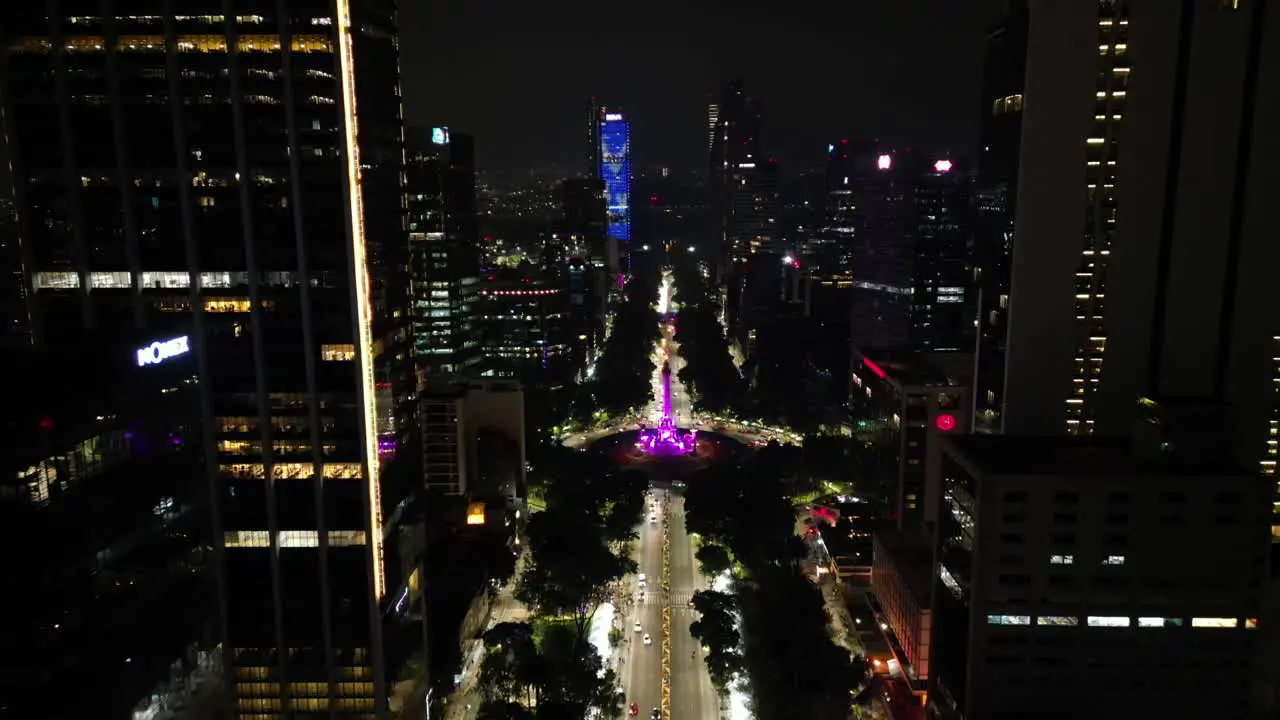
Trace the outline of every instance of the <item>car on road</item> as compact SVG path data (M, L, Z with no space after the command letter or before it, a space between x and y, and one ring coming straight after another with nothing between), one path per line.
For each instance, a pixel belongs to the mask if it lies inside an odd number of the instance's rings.
M635 622L634 625L634 632L638 633L642 631L642 627L640 622Z
M651 720L661 720L661 713L659 708L654 708L651 714Z
M649 520L650 524L656 524L656 514L650 514L649 516Z
M629 706L629 716L638 716L638 703L632 702Z
M643 636L643 641L644 645L648 646L652 644L652 640L650 634L646 633Z
M647 577L645 573L638 573L638 584L642 587L644 587L646 583Z

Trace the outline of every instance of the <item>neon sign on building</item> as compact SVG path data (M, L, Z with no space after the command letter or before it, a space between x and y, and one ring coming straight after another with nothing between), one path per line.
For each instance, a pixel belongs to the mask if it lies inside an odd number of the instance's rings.
M167 340L154 342L136 351L136 358L138 367L160 364L172 358L187 354L189 350L189 336L181 336Z
M629 242L631 212L629 199L630 191L629 161L630 157L629 138L629 124L621 113L610 113L605 115L600 127L600 175L604 183L608 218L608 236L621 242Z

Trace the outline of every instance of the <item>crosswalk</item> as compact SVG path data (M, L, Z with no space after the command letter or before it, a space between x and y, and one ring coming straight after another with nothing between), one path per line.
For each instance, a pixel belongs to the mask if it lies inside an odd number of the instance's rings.
M695 589L683 589L681 590L673 590L667 593L660 590L650 590L645 592L642 598L638 598L640 606L662 606L669 603L673 608L690 607Z

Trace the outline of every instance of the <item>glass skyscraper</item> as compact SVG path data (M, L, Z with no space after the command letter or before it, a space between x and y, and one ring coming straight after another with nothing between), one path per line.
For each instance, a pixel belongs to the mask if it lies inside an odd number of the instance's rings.
M128 354L157 341L187 336L200 390L204 464L212 500L223 664L240 718L298 717L318 712L350 718L387 716L390 704L408 702L398 669L423 646L420 558L402 509L414 486L392 451L409 436L402 420L413 390L407 342L407 242L402 220L402 138L397 37L393 0L242 0L228 16L226 2L196 1L127 3L111 15L97 3L18 4L5 10L4 127L12 157L27 305L36 344L80 354Z

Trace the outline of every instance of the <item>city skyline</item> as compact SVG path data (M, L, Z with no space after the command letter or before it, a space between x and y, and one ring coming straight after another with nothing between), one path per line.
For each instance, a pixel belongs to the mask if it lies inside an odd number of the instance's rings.
M750 93L761 100L766 118L764 146L788 168L821 168L826 142L840 136L950 149L964 156L976 147L980 109L976 103L983 37L1004 2L983 0L977 8L934 0L916 0L819 11L790 8L778 18L739 8L728 14L658 2L620 27L590 28L599 6L581 2L511 8L499 16L477 4L445 4L439 0L402 6L399 14L407 125L445 125L476 136L478 170L509 170L574 162L581 154L580 113L587 98L627 108L632 125L635 168L665 166L705 173L707 104L716 101L726 81L742 76ZM767 52L745 52L738 44L758 35ZM672 29L671 18L680 18L680 29Z

